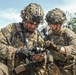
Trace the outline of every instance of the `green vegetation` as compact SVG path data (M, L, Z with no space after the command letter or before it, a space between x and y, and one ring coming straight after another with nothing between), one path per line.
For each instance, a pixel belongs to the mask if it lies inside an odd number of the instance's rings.
M73 15L69 16L70 18L71 19L67 22L67 26L65 27L72 29L76 34L76 17L75 19L76 13L74 13L74 17L71 16Z

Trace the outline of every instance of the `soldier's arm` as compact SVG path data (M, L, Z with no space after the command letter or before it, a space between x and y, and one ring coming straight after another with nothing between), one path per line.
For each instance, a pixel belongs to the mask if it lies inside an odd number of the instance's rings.
M64 37L68 39L64 41L67 41L67 46L63 46L60 51L62 53L68 55L75 54L76 56L76 34L72 31L68 29L65 31L66 36Z
M9 46L7 40L5 36L2 32L1 30L0 32L0 58L5 59L5 58L10 59L11 59L12 56L15 51L15 48L10 45ZM10 36L9 37L10 39L11 35L10 33L11 33L13 29L12 27L12 23L11 25L6 26L4 30L6 29L5 33L6 32L6 35ZM6 30L7 32L8 30L8 34L7 34Z

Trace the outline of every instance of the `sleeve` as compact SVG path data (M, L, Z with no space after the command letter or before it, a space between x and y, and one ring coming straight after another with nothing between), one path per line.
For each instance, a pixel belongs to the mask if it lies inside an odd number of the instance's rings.
M13 48L10 44L9 46L5 36L2 32L3 31L0 31L0 58L3 59L7 59L5 58L10 59L11 59L12 55L13 55L14 47ZM2 29L1 30L4 30L7 37L8 36L10 39L11 35L12 30L13 32L12 24L9 24L9 25Z
M66 51L66 55L76 55L76 34L72 31L69 29L68 28L65 32L67 38L68 39L64 41L67 41L67 46L64 46L64 47Z

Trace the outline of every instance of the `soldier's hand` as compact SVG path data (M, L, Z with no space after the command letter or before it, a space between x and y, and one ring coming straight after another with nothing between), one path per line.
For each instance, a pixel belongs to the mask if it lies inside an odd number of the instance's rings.
M38 54L33 56L32 58L36 61L40 62L44 60L45 56L45 54L43 52L42 54Z
M51 47L49 46L56 48L56 45L52 42L50 41L46 41L45 44L46 47Z
M46 41L45 43L45 47L48 48L59 51L60 50L60 46L55 45L54 43L50 41Z
M47 41L46 40L45 45L46 48L50 46L51 41Z
M19 58L24 59L27 57L28 57L28 50L23 48L21 48L16 51L16 55L20 56L19 57Z

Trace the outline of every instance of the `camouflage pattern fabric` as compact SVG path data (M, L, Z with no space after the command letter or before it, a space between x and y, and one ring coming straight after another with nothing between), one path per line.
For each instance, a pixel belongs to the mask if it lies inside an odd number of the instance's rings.
M67 66L73 63L73 60L69 59L68 58L66 62L65 60L69 55L70 58L75 56L76 54L76 35L73 31L69 30L71 29L63 28L61 34L53 34L52 31L50 35L50 39L53 43L54 41L54 44L64 47L66 51L66 55L64 55L54 50L51 50L51 47L50 50L54 58L54 60L57 66L58 66L62 73L61 75L74 75L72 74L74 73L69 71L73 71L73 68L71 68L72 66L67 69L63 69L64 66ZM64 74L64 73L65 73L66 74Z
M0 63L0 75L9 75L9 71L7 66L2 63Z
M14 24L15 23L11 24L10 24L5 27L6 28L1 29L0 36L0 62L1 62L7 65L10 69L11 70L13 70L18 66L23 63L18 57L14 58L15 56L15 54L13 54L14 48L16 49L20 48L24 48L25 47L26 49L26 46L23 41L22 41L20 36L18 35L17 34L18 31L17 30L15 26L16 24L19 25L18 23ZM40 35L39 35L38 31L36 31L32 33L28 32L26 32L26 34L28 37L28 42L29 48L33 47L34 43L34 41L38 43L39 45L39 46L43 47L44 46L44 42ZM36 75L47 75L48 73L47 68L46 70L46 65L43 64L43 66L40 66L36 69L35 74ZM58 69L54 67L52 69L50 66L50 72L53 73L49 75L59 75L58 72L60 71L55 71ZM29 72L22 72L24 73L17 74L20 75L29 75ZM9 39L9 43L8 45L8 40L6 39Z
M41 6L36 4L37 3L30 3L26 8L25 6L25 10L24 8L21 12L21 18L24 19L22 20L26 22L31 21L29 22L33 21L33 23L37 24L36 19L38 20L38 18L41 18L39 20L41 21L37 23L43 23L43 20L44 12ZM36 17L35 19L32 17ZM35 20L35 21L34 22L34 20ZM38 16L38 17L37 17L37 16Z
M50 12L49 10L47 14L46 15L46 20L48 23L57 24L64 24L62 23L66 20L66 16L64 12L58 8L54 8L56 9L52 9Z

